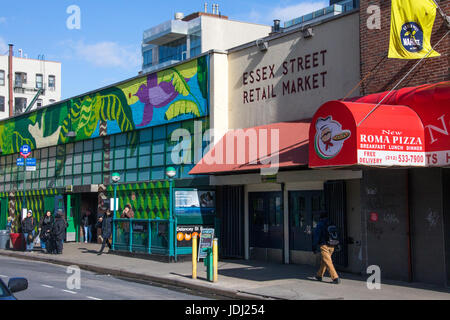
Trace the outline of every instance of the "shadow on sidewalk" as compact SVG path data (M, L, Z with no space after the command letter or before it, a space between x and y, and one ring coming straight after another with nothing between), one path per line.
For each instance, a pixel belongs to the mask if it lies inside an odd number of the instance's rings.
M81 253L86 253L97 254L98 252L98 250L94 250L86 248L79 248L77 249L83 252Z
M280 280L303 280L312 281L317 283L328 284L332 282L327 271L322 282L317 281L314 277L316 274L318 267L314 267L309 265L289 264L289 265L273 263L261 261L235 260L220 260L218 268L219 275L234 278L246 280L262 282ZM437 285L414 282L410 283L396 280L382 279L382 285L396 286L414 289L419 289L445 293L450 293L450 288L437 286ZM346 280L355 283L366 283L370 273L367 276L339 271L337 271L345 286Z

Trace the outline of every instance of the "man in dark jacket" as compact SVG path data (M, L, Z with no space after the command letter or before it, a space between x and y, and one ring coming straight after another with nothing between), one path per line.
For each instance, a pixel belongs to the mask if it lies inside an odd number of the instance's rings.
M51 211L47 210L45 216L41 219L40 223L39 228L41 243L41 247L45 253L53 251L51 249L50 236L53 224L53 217Z
M67 223L63 217L62 211L60 208L57 212L54 223L52 228L52 232L53 248L55 248L55 252L54 253L58 254L62 254L63 248L63 242L65 238L66 234Z
M316 227L313 238L313 252L317 253L318 249L320 249L321 257L321 262L320 267L315 278L320 281L322 281L322 278L325 273L327 268L333 282L333 283L337 284L341 283L339 277L334 267L332 260L332 255L334 251L334 246L328 245L328 228L329 224L327 211L320 214L320 219Z
M99 252L98 251L98 255L102 254L106 244L108 245L109 249L111 249L111 244L109 240L112 234L112 220L113 218L109 209L107 209L104 216L98 219L97 226L95 227L99 228L101 225L102 233L102 237L103 239L101 248Z
M33 244L35 232L36 222L35 218L32 215L32 210L28 210L27 216L22 222L22 232L24 233L26 244L26 251L31 252L33 249Z

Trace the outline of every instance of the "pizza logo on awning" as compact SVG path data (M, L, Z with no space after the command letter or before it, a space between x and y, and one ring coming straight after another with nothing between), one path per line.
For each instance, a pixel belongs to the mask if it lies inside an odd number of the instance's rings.
M338 122L333 120L331 115L326 118L327 119L319 118L315 124L316 130L315 141L314 143L316 152L318 156L324 159L330 159L336 156L341 150L346 139L350 138L351 132L348 130L342 130L342 125Z

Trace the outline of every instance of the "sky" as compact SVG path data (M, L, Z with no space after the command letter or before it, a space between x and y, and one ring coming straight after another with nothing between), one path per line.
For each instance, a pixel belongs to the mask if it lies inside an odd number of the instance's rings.
M16 55L20 49L30 58L37 59L39 55L44 55L45 59L62 62L62 100L136 76L142 67L141 45L143 31L173 18L175 12L191 13L204 10L204 3L208 1L208 12L211 12L211 3L217 3L222 14L233 20L272 25L274 19L280 19L281 23L327 6L329 0L283 0L276 2L269 0L228 0L224 1L184 0L167 0L163 1L145 0L46 0L36 1L32 0L12 1L3 0L0 6L0 54L7 54L9 43L13 43ZM67 27L75 25L73 6L79 7L79 28Z

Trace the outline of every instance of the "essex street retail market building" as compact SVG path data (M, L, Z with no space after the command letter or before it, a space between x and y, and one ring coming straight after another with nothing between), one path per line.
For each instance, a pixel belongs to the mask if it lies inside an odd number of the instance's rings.
M285 263L318 264L317 257L312 254L312 236L320 211L327 210L331 219L341 230L342 249L334 255L335 264L342 270L366 275L368 265L380 266L383 278L448 285L450 280L450 212L447 194L449 190L448 149L448 116L450 92L448 69L448 42L442 41L442 57L427 60L406 78L405 82L369 115L375 106L400 79L406 75L413 62L394 61L386 58L389 40L388 32L368 31L366 26L368 1L361 1L361 8L302 28L286 30L255 42L228 50L227 109L211 108L211 122L217 136L216 143L190 173L211 175L211 184L216 186L218 216L221 220L221 233L230 236L222 238L221 255ZM382 30L389 30L390 6L382 4ZM434 43L441 38L445 30L443 21L436 21ZM341 100L349 95L358 97Z

